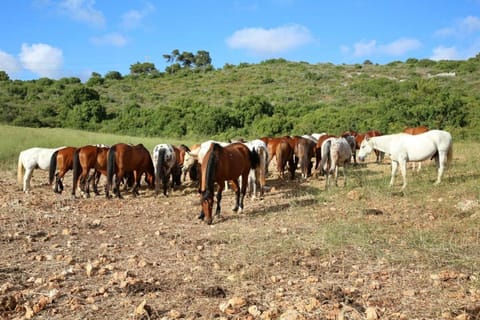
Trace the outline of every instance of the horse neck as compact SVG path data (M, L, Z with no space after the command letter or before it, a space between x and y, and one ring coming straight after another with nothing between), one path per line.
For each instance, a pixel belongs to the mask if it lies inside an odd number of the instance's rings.
M387 136L378 136L369 138L369 144L375 149L386 153L390 153L391 145L391 136L385 135Z

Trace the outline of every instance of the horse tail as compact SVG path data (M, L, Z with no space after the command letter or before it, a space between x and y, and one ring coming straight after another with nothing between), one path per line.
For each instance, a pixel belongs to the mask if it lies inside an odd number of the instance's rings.
M73 160L73 170L72 168L73 174L73 190L75 193L76 186L77 188L77 184L79 177L81 168L80 164L79 153L81 149L82 148L77 148L74 153Z
M453 143L450 143L447 153L447 165L448 167L451 163L453 159Z
M166 149L164 148L160 148L158 151L158 155L157 160L155 174L155 186L156 192L158 192L160 185L161 182L160 179L163 178L163 174L161 177L161 173L163 172L163 168L165 161L165 157Z
M17 168L17 182L19 186L22 186L23 182L24 169L22 155L22 151L19 155L18 159Z
M57 160L58 150L56 150L52 155L50 160L49 173L49 184L51 185L53 182L57 165Z
M252 148L252 150L249 150L249 156L251 165L251 169L254 169L258 167L260 163L260 159L259 154L255 149L256 148Z
M331 147L331 140L327 140L329 141L326 141L324 146L322 146L322 154L321 165L321 169L325 174L328 169L328 161L330 161Z
M108 185L112 185L113 181L113 177L116 171L116 165L115 161L116 157L116 148L117 147L113 146L109 149L108 153L107 166L107 183Z

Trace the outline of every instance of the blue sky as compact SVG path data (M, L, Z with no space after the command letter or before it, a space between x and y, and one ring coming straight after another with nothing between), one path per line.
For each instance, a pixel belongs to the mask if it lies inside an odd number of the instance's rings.
M163 55L171 53L174 49L196 53L199 49L208 51L216 68L220 68L227 64L256 63L273 58L282 58L292 61L303 61L313 64L330 62L336 64L362 63L366 60L381 64L411 58L448 59L461 60L473 57L480 52L480 0L345 0L325 1L317 0L227 0L171 1L137 0L18 0L1 2L0 15L0 70L6 71L12 79L26 80L47 77L55 79L74 76L86 81L94 71L103 75L110 71L118 71L124 75L128 74L130 65L139 62L153 62L158 70L163 71L167 65Z

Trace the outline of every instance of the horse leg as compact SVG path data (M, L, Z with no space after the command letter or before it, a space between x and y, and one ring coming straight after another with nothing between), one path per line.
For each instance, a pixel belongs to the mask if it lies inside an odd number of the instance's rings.
M406 173L407 169L407 162L404 160L399 163L400 167L400 169L402 176L403 180L403 184L401 190L403 191L407 185Z
M441 179L443 175L444 170L447 162L447 158L445 153L438 152L438 154L435 158L436 163L438 168L437 179L434 184L437 185L441 183Z
M216 213L215 211L216 216L220 216L221 210L221 204L222 194L224 186L225 185L221 183L218 185L218 189L216 197L217 199Z
M397 169L398 166L398 162L396 160L392 160L391 163L391 179L389 185L391 188L394 184L394 182Z
M163 188L163 192L164 196L168 196L167 193L169 181L169 178L170 176L168 172L163 172L162 179Z
M30 183L32 177L33 171L33 169L27 168L24 175L23 182L23 191L26 192L30 191L31 186Z
M231 180L232 184L232 187L235 193L236 199L235 207L232 209L234 212L239 211L241 212L243 209L243 203L240 202L240 193L241 191L239 185L239 179L235 180ZM241 177L242 181L242 191L245 191L246 193L246 189L247 181L248 177L242 177L244 176ZM245 185L245 188L243 188L243 185Z

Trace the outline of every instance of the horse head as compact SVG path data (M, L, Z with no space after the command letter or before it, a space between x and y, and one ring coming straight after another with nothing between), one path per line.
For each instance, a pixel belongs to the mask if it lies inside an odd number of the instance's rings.
M373 148L370 142L370 138L367 136L365 136L360 146L358 154L358 158L360 161L364 161L367 155L371 153L373 150Z
M201 194L201 211L200 218L202 219L207 218L205 220L208 225L212 224L212 219L213 221L212 214L214 199L213 195L208 189Z

